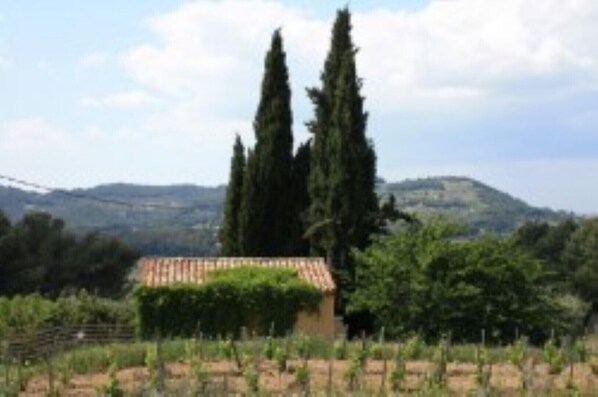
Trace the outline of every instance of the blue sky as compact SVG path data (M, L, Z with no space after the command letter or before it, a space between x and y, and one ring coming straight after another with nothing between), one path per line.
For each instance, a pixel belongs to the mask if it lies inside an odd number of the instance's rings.
M272 31L282 26L291 74L296 142L306 139L304 124L311 116L311 106L304 94L304 88L315 84L328 46L330 26L335 10L348 2L307 0L289 1L245 0L211 1L64 1L0 0L0 173L59 187L77 187L117 181L153 184L190 183L211 185L226 182L234 133L240 133L249 145L253 139L251 124L257 101L264 54ZM354 39L359 47L358 64L370 117L368 133L377 147L379 174L389 180L440 175L469 175L536 205L598 214L598 42L598 3L594 0L544 0L540 3L525 0L485 1L478 0L396 1L350 1L354 17Z

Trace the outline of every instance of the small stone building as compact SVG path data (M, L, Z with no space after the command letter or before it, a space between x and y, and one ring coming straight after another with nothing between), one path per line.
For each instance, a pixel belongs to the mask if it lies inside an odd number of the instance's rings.
M236 258L214 257L143 257L138 264L138 277L141 284L147 286L165 286L178 283L203 284L212 270L220 270L249 265L253 267L282 268L296 269L299 278L319 289L323 293L323 298L316 313L299 313L294 329L295 332L311 335L318 335L330 338L335 337L334 296L336 288L328 267L323 258L260 258L242 257Z

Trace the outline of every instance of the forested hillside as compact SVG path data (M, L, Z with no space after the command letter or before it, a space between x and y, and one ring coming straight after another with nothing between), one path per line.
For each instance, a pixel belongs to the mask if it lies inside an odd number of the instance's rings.
M380 184L378 190L381 195L393 194L397 201L397 206L403 211L414 213L424 220L439 216L467 225L472 235L477 235L486 232L502 234L510 233L523 223L530 220L536 220L550 222L557 222L572 215L563 211L555 211L550 209L533 207L523 201L473 179L462 177L449 176L408 180L396 183Z
M132 203L130 206L72 197L57 193L42 194L0 186L0 207L13 221L21 218L23 214L33 211L45 211L62 219L77 232L99 231L120 236L144 252L150 254L205 255L216 253L218 227L222 220L222 206L226 186L204 187L193 185L147 186L127 184L108 184L89 189L77 189L70 192L83 196ZM377 188L381 195L395 194L400 210L416 213L424 219L436 216L443 216L469 225L473 234L488 231L500 233L510 232L526 220L557 221L564 218L569 214L529 206L524 202L472 179L460 177L436 177L391 183L379 183Z
M203 255L213 253L217 239L216 230L221 221L222 203L225 187L203 187L191 185L149 186L126 184L109 184L87 189L77 189L69 191L74 196L68 196L59 192L44 194L27 192L14 188L0 187L0 207L12 221L22 218L25 213L35 211L44 211L62 219L77 233L96 231L119 236L145 253L154 254ZM77 198L76 195L87 198Z

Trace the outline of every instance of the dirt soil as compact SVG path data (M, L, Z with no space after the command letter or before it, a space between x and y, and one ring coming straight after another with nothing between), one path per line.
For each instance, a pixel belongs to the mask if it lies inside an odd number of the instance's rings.
M334 394L343 395L349 393L348 382L344 376L351 364L347 361L335 361L331 363L325 360L310 360L308 364L310 371L310 389L314 395L324 395L331 385ZM233 362L216 361L203 363L210 374L210 381L206 395L242 395L247 393L246 383L241 373ZM279 375L274 361L263 361L259 363L259 389L269 394L300 394L302 390L296 379L296 371L304 362L295 360L289 362L287 372ZM567 389L570 372L569 366L561 374L551 375L546 364L539 364L534 366L530 376L532 395L568 395ZM369 361L366 365L364 376L360 377L355 389L358 395L378 394L381 390L391 393L389 376L394 364L389 360L385 375L383 361ZM447 367L449 395L464 396L476 389L476 368L475 364L451 363ZM192 377L190 365L182 361L166 365L166 395L191 395L195 387ZM492 368L491 382L492 388L502 396L519 395L522 379L519 369L509 364L494 364ZM63 387L62 396L97 396L98 389L108 384L108 375L104 373L74 375L67 389ZM406 364L407 375L402 384L401 394L415 392L421 389L427 378L434 368L433 364L425 361L411 361ZM117 378L121 387L127 395L140 395L149 382L149 374L144 367L124 369L118 372ZM593 374L587 364L575 364L573 368L573 384L582 396L598 396L598 376ZM47 376L40 375L31 379L21 396L46 396L48 389Z

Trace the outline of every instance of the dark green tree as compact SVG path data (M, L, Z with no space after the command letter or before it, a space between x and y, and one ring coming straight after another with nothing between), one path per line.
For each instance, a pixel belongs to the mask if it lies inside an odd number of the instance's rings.
M357 51L351 39L351 21L349 9L339 10L333 29L331 46L321 78L322 88L307 91L315 105L315 118L309 125L313 138L312 158L309 187L311 201L308 233L315 253L327 255L335 270L343 272L348 284L352 283L353 273L348 254L351 247L362 249L368 245L370 234L377 230L378 220L378 200L375 192L376 170L376 158L372 143L366 137L367 114L364 110L364 99L361 94L362 83L356 72L355 55Z
M328 54L320 77L321 87L307 89L308 95L314 105L314 119L307 124L309 130L313 135L312 142L309 181L308 187L310 198L307 233L310 238L312 252L317 255L329 255L332 247L334 237L333 228L334 221L328 211L328 204L330 192L330 129L332 113L342 61L345 53L355 51L350 33L351 29L350 14L347 8L339 11L333 26L330 49Z
M591 218L583 221L578 229L573 233L564 250L563 255L563 265L566 269L566 275L571 284L572 291L579 296L592 305L592 310L598 313L598 218Z
M293 147L291 101L288 72L281 34L278 30L273 33L270 49L265 58L265 71L261 88L261 96L254 122L256 142L253 152L248 156L247 167L244 183L241 216L241 243L243 255L254 256L270 256L285 255L291 244L291 226L293 222L293 206L289 204L293 199L288 184L291 178L293 157L292 151Z
M138 252L121 243L118 239L89 234L79 239L65 229L64 222L45 213L28 213L0 236L0 294L12 295L17 294L39 292L50 295L58 295L64 290L85 288L103 295L115 296L121 294L130 270L139 256Z
M290 188L293 193L293 227L291 233L291 247L289 254L295 256L308 256L310 251L309 245L309 241L304 235L309 205L308 181L310 166L310 150L311 152L310 140L299 146L295 155L293 163L292 175Z
M564 292L573 292L571 283L572 277L572 272L569 265L566 262L563 257L566 247L579 226L575 220L568 218L556 224L552 225L545 222L529 221L522 225L513 233L512 238L513 243L518 247L523 248L535 257L543 261L547 272L547 278L554 287Z
M239 230L242 200L243 184L246 163L245 154L245 150L240 137L237 134L234 146L229 179L224 206L224 219L220 238L222 246L221 249L223 256L240 256L242 252L240 242Z

